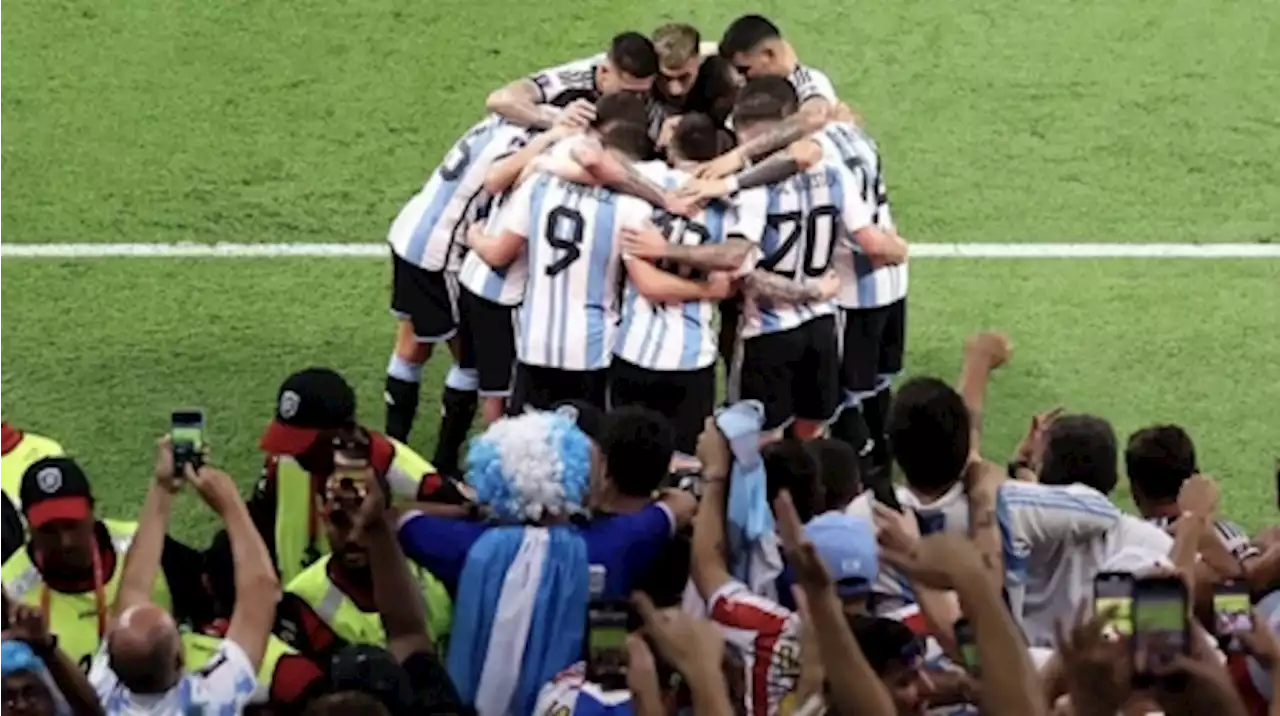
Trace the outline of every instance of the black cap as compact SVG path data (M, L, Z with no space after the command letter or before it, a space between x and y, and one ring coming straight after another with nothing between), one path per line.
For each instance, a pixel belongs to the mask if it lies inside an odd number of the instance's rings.
M394 714L404 713L413 707L415 693L410 675L388 650L367 644L353 644L342 649L332 656L329 672L330 692L353 691L365 693L377 698Z
M260 447L266 452L283 455L298 455L304 453L315 441L321 431L340 428L355 421L356 403L354 390L339 373L327 368L310 368L290 375L282 384L277 395L275 416L261 438Z
M47 457L36 461L26 468L21 479L20 496L23 512L33 529L55 519L83 519L92 517L94 501L88 477L75 461L67 457Z
M606 418L604 412L591 403L581 400L569 400L556 403L551 411L565 416L574 421L580 430L588 436L594 442L598 443L603 431Z

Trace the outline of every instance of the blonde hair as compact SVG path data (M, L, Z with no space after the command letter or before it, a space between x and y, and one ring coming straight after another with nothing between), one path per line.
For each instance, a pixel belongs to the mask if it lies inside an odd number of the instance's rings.
M698 30L691 25L680 23L668 23L654 31L652 38L661 66L668 69L680 68L691 59L698 56L700 51L700 36Z

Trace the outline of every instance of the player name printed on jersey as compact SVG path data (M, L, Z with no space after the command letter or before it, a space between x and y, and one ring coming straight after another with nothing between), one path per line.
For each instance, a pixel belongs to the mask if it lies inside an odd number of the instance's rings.
M579 185L539 173L522 184L502 210L501 229L525 236L527 242L528 280L519 320L518 360L529 365L576 371L604 369L610 364L616 340L622 277L620 232L624 227L639 228L651 215L651 207L643 201L602 188Z
M868 224L869 214L855 190L853 177L843 165L824 161L808 171L771 185L741 192L733 211L729 235L742 237L759 244L759 259L757 267L801 283L817 282L831 268L837 243L850 241L850 232ZM818 317L835 313L835 301L818 301L790 304L748 294L745 299L740 337L745 338L790 330Z
M873 224L886 231L893 231L894 227L880 154L874 140L861 129L846 123L830 123L816 136L823 149L824 157L838 161L851 171L860 197L873 211ZM867 255L853 244L838 246L834 265L842 282L837 301L841 307L849 309L875 308L890 305L906 297L908 288L908 264L875 267Z
M455 143L418 193L403 207L390 228L388 241L397 256L428 271L459 270L469 222L477 217L479 206L486 198L483 186L485 176L495 161L527 141L527 131L491 115L474 126Z
M718 335L712 323L718 314L716 302L655 303L643 297L629 282L624 295L619 339L615 354L634 365L657 371L693 371L712 365L718 357ZM727 205L716 201L691 219L675 217L657 209L652 219L671 242L689 246L719 244L725 240L727 225ZM691 175L658 162L647 162L637 166L643 173L667 189L674 189L689 180ZM704 273L663 260L657 263L658 268L694 281L706 279Z
M503 306L518 306L524 298L528 276L528 264L524 251L509 265L500 269L489 266L474 252L468 252L464 258L459 273L459 284L473 294ZM490 204L488 216L485 220L485 233L492 236L498 233L502 221L501 212L508 203L511 192L495 198Z

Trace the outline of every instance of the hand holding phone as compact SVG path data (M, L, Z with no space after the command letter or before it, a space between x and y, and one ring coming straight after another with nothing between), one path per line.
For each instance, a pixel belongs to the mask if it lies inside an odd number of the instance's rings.
M975 630L968 618L963 617L956 621L953 628L958 647L960 651L964 668L975 678L981 678L981 667L976 638Z
M173 460L173 477L180 480L185 476L186 466L191 465L195 470L202 466L205 448L204 431L205 418L203 410L198 409L174 410L171 415L170 437Z
M1111 638L1122 636L1129 636L1133 634L1132 607L1135 578L1130 572L1105 572L1097 575L1094 581L1094 592L1093 611L1095 615L1105 614L1109 609L1115 612L1104 624L1104 634Z
M586 639L586 671L588 680L599 684L606 690L627 689L627 628L631 607L625 602L596 601L590 604L588 611L588 621Z
M1132 608L1134 673L1146 677L1157 674L1170 665L1176 655L1189 655L1191 634L1188 596L1185 583L1178 576L1160 576L1139 579L1135 582Z

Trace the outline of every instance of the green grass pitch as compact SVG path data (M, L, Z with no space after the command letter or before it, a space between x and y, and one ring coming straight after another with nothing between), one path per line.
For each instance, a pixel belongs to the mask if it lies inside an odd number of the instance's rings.
M648 30L667 20L693 21L713 40L734 15L755 10L776 18L807 62L827 71L882 143L896 219L916 242L1273 242L1280 237L1280 52L1275 33L1276 0L993 0L783 3L571 2L340 0L258 3L236 0L110 3L58 0L10 5L3 17L3 227L3 242L374 242L458 134L479 118L485 93L515 76L599 50L617 30ZM203 405L218 459L246 484L257 475L256 437L270 414L276 385L289 371L318 362L341 369L359 388L362 418L381 426L381 380L394 329L387 311L388 262L348 259L109 259L101 260L6 260L0 268L4 418L59 439L85 463L106 512L130 516L139 504L150 471L152 443L175 406ZM1196 436L1204 468L1222 479L1229 514L1252 529L1277 522L1273 480L1280 436L1280 260L973 260L921 260L913 265L909 372L955 376L963 336L986 326L1010 331L1018 347L1014 360L994 381L988 414L990 455L1007 456L1033 412L1057 405L1110 417L1120 434L1157 420L1183 423ZM442 359L434 363L412 444L430 454ZM176 516L177 532L194 539L207 532L209 517L191 501Z

